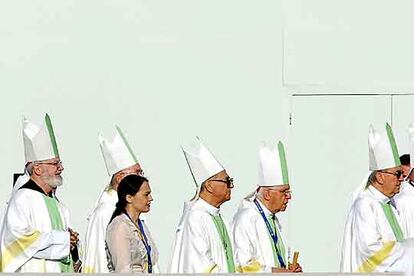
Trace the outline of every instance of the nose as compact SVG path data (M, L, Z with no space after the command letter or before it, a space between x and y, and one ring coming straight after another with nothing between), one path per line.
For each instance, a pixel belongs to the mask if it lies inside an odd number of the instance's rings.
M59 162L61 163L58 163L57 172L60 173L64 170L63 163Z
M148 198L149 202L151 202L153 201L153 199L152 195L149 195L149 200Z

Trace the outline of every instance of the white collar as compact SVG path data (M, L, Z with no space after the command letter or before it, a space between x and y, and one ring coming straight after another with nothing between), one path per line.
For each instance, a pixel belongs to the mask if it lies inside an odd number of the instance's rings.
M386 196L376 188L374 186L370 185L367 189L367 190L371 195L372 197L382 203L387 203L392 199Z
M274 214L268 210L268 209L257 197L256 199L257 201L261 207L266 217L267 217L271 216L276 215ZM258 211L259 213L259 210L257 210ZM257 209L257 207L255 208Z
M213 206L201 198L198 198L194 207L197 207L206 211L210 214L213 215L218 215L220 210L220 209Z

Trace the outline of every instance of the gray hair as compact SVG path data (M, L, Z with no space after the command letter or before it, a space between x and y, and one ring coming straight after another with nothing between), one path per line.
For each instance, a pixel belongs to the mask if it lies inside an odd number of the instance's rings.
M266 187L259 187L256 193L256 198L260 199L264 199L263 196L263 192L267 190Z
M32 175L33 171L34 164L35 163L31 162L27 164L25 168L25 169L30 176Z
M379 171L375 170L369 175L365 188L366 189L371 185L373 185L376 181L376 177L378 172Z

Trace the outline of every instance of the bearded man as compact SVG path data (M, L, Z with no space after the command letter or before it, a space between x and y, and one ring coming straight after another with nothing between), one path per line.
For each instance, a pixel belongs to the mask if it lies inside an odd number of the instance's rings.
M73 272L73 262L71 254L77 248L78 234L69 227L69 211L54 197L54 190L64 183L61 174L64 168L60 159L53 128L49 117L46 113L44 126L37 126L24 118L23 125L23 133L26 162L26 173L17 181L7 207L0 235L0 272L29 272L33 273L60 272Z

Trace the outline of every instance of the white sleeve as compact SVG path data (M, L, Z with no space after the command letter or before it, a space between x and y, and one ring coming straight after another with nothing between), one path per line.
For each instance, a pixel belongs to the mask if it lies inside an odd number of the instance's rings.
M32 222L32 216L37 216L32 213L36 210L35 206L36 201L30 201L24 196L20 196L20 194L15 194L16 199L11 201L6 216L7 229L10 231L9 237L18 240L22 237L32 236L35 232L37 236L36 248L33 247L33 256L40 258L54 260L60 260L69 256L70 252L70 235L68 231L51 230L47 231L36 229Z
M34 255L34 257L42 259L59 260L67 257L70 249L70 243L67 242L70 240L70 232L64 231L52 230L48 235L44 235L49 239L45 243L46 248L38 250Z
M232 227L233 238L234 248L234 257L236 265L236 271L244 273L272 273L272 268L260 263L257 256L258 248L257 249L258 240L255 222L251 221L248 216L238 217L236 216L233 222Z
M213 260L211 253L211 246L208 237L212 234L209 233L205 224L206 215L199 212L193 212L188 216L186 225L184 226L182 239L183 245L181 254L182 254L184 270L185 273L227 273L227 269L218 266Z

